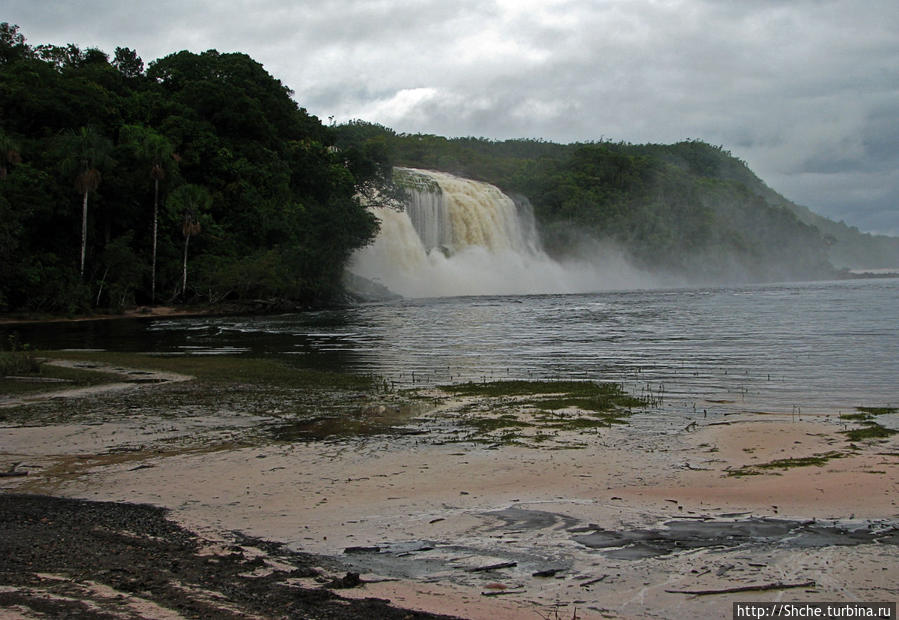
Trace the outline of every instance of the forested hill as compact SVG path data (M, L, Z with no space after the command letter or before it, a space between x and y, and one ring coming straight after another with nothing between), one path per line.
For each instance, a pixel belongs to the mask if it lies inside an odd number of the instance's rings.
M532 203L549 252L560 255L593 239L616 244L636 265L694 282L757 281L834 276L833 266L899 266L899 240L867 236L819 217L775 194L728 152L697 141L664 146L599 143L560 145L536 140L497 141L402 134L363 121L328 127L297 104L293 93L246 54L181 51L146 64L132 49L119 47L112 53L77 46L31 45L14 25L0 23L0 311L85 312L144 304L266 299L321 305L340 297L343 268L353 250L369 242L377 232L376 219L362 207L362 198L394 203L401 190L390 181L394 164L436 169L488 181Z
M133 50L118 47L112 56L100 50L29 44L14 25L0 24L0 311L80 312L138 304L266 298L288 299L307 304L327 303L339 292L343 266L350 253L377 233L376 220L359 204L358 191L390 177L390 165L358 155L351 163L333 147L334 132L295 103L291 91L245 54L210 51L199 54L182 51L145 65Z
M449 139L437 136L400 134L375 124L358 121L339 126L339 144L345 148L367 146L387 153L399 165L440 170L493 183L508 193L526 197L532 203L549 251L560 256L578 246L584 237L613 242L641 267L694 282L762 281L824 278L840 275L836 269L899 267L899 238L869 235L822 217L772 191L741 161L722 148L695 140L669 145L601 142L563 145L537 140L495 141L471 138Z

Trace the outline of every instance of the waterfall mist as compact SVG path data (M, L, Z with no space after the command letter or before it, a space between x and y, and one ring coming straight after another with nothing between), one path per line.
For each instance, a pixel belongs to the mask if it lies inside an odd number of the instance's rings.
M398 174L409 196L404 211L381 207L372 209L381 224L380 233L373 243L355 253L348 268L351 273L383 285L393 292L408 297L561 293L579 293L622 288L650 287L655 284L650 276L631 267L619 253L594 240L583 240L564 260L557 260L544 252L530 206L525 201L518 204L494 186L440 172L399 168Z

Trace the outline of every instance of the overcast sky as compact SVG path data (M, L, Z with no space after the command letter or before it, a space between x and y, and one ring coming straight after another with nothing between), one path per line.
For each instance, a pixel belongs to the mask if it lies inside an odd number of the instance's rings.
M246 52L295 92L298 103L324 121L358 119L381 123L401 132L496 138L539 138L559 142L600 140L668 143L694 137L729 149L777 191L817 212L868 231L899 235L899 3L895 0L301 0L158 0L149 3L112 0L4 0L0 20L19 25L30 45L75 43L112 53L117 46L134 48L146 62L183 49Z

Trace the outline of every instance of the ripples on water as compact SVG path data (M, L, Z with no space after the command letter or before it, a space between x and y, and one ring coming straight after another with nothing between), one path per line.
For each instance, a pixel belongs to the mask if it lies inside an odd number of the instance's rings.
M64 327L43 343L38 332L22 337L42 346L89 346L174 353L246 353L284 356L301 365L377 374L400 386L512 378L575 378L624 382L630 391L663 394L667 402L700 409L774 411L847 411L859 405L899 405L899 279L885 279L730 288L634 291L573 295L447 298L364 305L346 309L260 317L226 317L144 321L120 321L118 326Z

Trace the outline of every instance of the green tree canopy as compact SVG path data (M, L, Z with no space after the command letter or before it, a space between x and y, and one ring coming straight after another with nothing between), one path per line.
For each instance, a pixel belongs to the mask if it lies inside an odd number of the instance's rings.
M16 25L0 24L0 143L0 252L4 261L0 283L0 308L82 312L97 304L151 303L162 290L167 298L184 288L184 241L188 241L192 273L197 264L193 299L239 300L246 296L278 298L304 304L329 303L340 293L340 269L352 250L369 241L376 230L375 221L359 202L358 191L371 180L362 176L369 164L359 159L358 178L333 148L333 131L295 103L292 92L245 53L178 52L145 65L133 49L119 46L113 55L75 44L30 46ZM185 239L183 219L169 217L163 206L182 185L204 187L211 200L199 221L202 231ZM82 198L81 214L71 207L73 184ZM250 282L247 275L264 269L267 275Z

